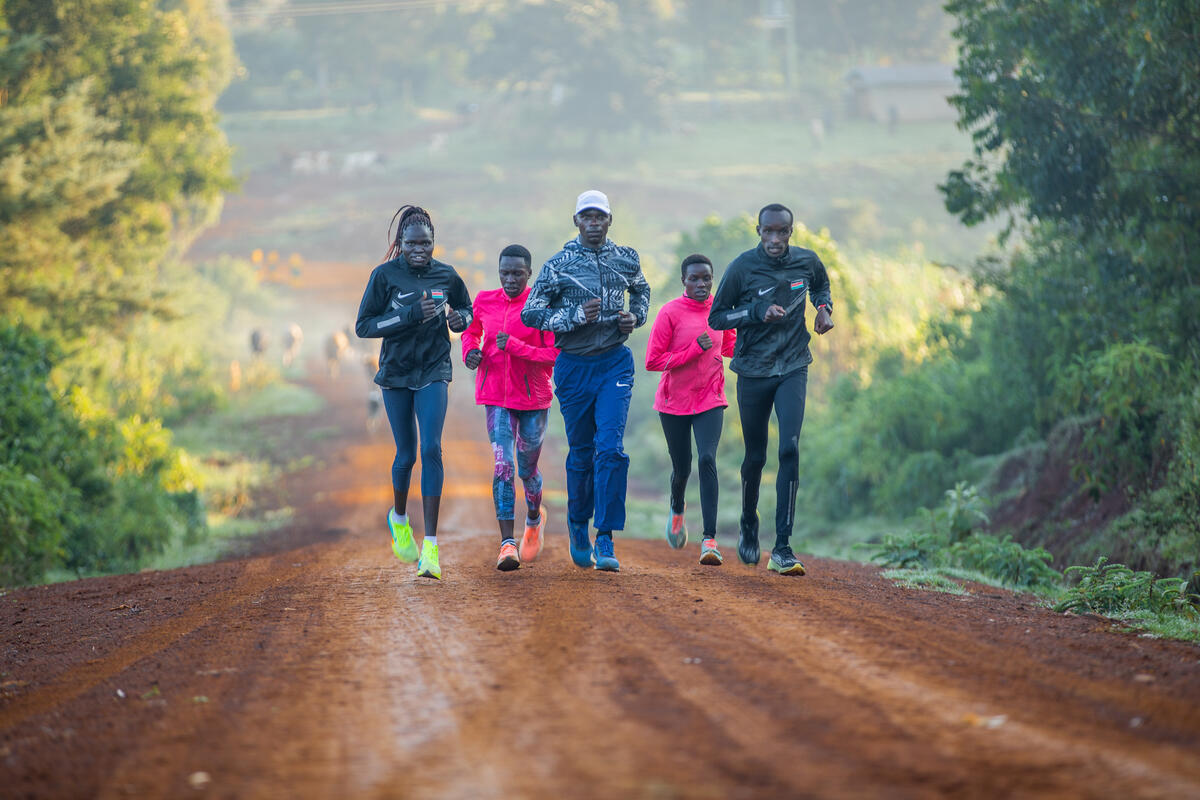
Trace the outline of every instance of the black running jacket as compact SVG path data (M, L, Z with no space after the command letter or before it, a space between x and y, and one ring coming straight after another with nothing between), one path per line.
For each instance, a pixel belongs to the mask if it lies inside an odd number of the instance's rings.
M375 383L386 388L420 388L435 381L452 379L450 345L446 315L448 308L459 312L466 327L472 320L472 302L465 284L451 265L432 259L427 267L418 272L401 256L378 266L372 271L359 308L355 329L359 338L383 338ZM427 292L439 305L438 311L429 321L422 318L420 301Z
M829 278L824 265L812 250L790 245L781 257L771 258L760 243L755 249L742 253L726 269L715 294L708 322L716 330L737 329L737 341L730 367L735 373L747 377L770 377L784 375L812 362L808 345L811 338L805 320L806 300L811 300L814 307L826 306L832 314ZM770 323L762 321L768 307L774 304L783 307L788 313L782 320Z

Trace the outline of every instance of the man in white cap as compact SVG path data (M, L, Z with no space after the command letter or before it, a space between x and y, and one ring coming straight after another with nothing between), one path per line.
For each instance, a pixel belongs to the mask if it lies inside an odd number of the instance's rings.
M624 529L628 458L622 446L634 378L634 365L631 351L624 343L634 328L646 322L651 290L641 271L638 253L632 248L617 246L606 237L613 218L607 196L598 190L588 190L578 196L573 220L580 233L544 264L526 300L520 319L528 326L554 332L556 346L560 351L554 370L555 392L563 415L569 450L566 461L570 553L577 566L618 572L611 532ZM590 536L590 524L594 515L597 532L594 548Z

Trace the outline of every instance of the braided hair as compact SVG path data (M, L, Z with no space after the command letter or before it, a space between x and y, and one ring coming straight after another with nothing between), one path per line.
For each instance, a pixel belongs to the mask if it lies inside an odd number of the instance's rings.
M411 205L403 205L394 215L389 225L388 239L390 244L384 260L389 261L401 254L400 244L404 230L412 225L422 225L428 227L431 237L434 236L434 227L429 212L419 206ZM394 239L392 233L392 225L397 225Z

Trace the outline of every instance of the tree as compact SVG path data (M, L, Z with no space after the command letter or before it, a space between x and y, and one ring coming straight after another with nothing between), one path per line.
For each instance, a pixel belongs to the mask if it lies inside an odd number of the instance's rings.
M953 0L946 8L958 18L955 34L962 46L957 73L962 90L953 100L960 113L960 125L973 133L974 157L950 175L942 188L948 209L968 224L1003 215L1033 226L1036 247L1027 267L1005 278L1004 283L1036 301L1043 288L1054 294L1067 314L1086 309L1094 347L1114 337L1124 337L1133 317L1139 332L1168 351L1200 359L1200 264L1200 73L1200 3L1196 0L1052 3L1029 0Z
M182 248L211 216L223 190L230 188L229 151L212 111L215 97L228 80L232 55L227 37L202 0L164 0L158 4L129 0L71 1L8 0L0 11L0 28L5 29L0 69L6 93L0 112L0 222L4 223L0 309L62 339L87 330L118 331L121 320L138 311L165 310L162 293L155 288L156 269L172 250Z

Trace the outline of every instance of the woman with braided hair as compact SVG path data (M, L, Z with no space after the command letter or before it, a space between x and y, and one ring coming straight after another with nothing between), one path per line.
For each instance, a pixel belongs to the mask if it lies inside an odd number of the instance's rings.
M397 211L388 229L389 245L384 262L372 271L357 314L356 333L361 338L382 338L378 371L374 380L381 388L386 412L396 444L396 455L392 467L394 505L387 515L394 555L404 563L418 562L418 576L439 579L441 575L437 538L437 523L444 476L441 457L441 435L447 408L447 386L452 377L448 329L458 332L465 330L472 320L472 302L464 283L453 267L433 258L434 227L428 211L408 204ZM411 473L419 452L422 466L421 491L425 531L419 556L406 510Z

